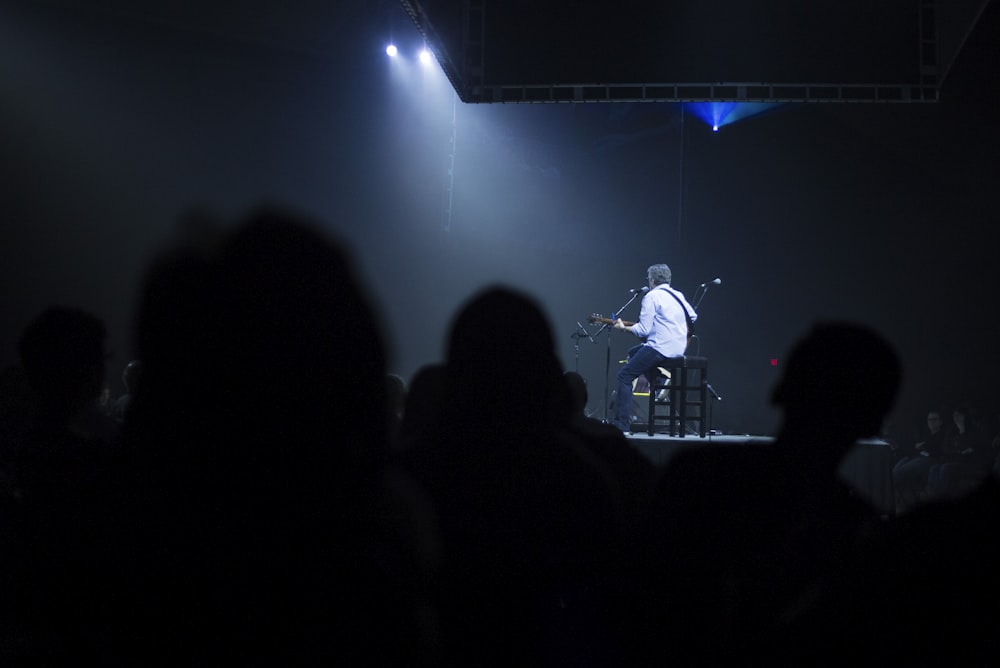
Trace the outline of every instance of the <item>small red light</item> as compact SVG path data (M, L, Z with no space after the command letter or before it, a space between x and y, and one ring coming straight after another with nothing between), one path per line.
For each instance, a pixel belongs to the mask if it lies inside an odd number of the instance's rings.
M773 367L778 365L778 361L776 358L772 358L771 360L770 358L770 365Z

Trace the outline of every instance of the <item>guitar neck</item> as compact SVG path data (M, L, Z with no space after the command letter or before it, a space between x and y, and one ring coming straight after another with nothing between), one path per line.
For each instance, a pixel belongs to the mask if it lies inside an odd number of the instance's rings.
M591 316L589 319L591 323L597 323L610 325L614 325L615 320L606 317L598 316ZM635 324L634 322L622 320L625 326L631 326Z

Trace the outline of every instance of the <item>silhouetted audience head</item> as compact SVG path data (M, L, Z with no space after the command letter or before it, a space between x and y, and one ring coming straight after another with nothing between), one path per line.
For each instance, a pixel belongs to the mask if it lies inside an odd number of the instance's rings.
M107 332L104 323L97 317L80 309L57 306L46 309L25 328L19 342L19 354L26 377L43 409L47 412L55 410L64 412L66 416L99 397L104 384L105 374Z
M125 388L125 392L110 404L108 414L119 423L124 422L138 388L143 366L141 360L131 360L123 370L121 377L123 384Z
M400 448L407 448L437 422L442 408L446 369L444 365L439 363L432 363L420 367L411 379L405 399L405 403L398 434L398 444Z
M401 416L404 408L408 389L405 381L399 374L389 373L386 378L387 402L391 415L397 416Z
M625 530L625 503L614 471L568 427L569 391L556 356L551 328L541 306L527 294L505 286L491 286L473 295L456 313L448 336L441 410L400 459L427 492L437 513L443 548L440 600L442 636L448 646L449 665L516 664L608 664L601 652L610 646L609 613Z
M388 436L390 443L390 449L394 449L398 443L399 429L405 405L407 390L405 381L399 374L389 373L386 377L387 424Z
M262 208L229 223L227 231L167 252L151 266L137 315L137 357L143 361L142 378L125 424L129 469L120 484L131 503L123 512L129 543L118 546L132 566L113 575L125 583L120 623L141 640L127 650L173 664L200 641L205 647L204 662L225 664L304 657L352 662L361 652L378 665L398 665L406 653L418 665L429 642L418 617L424 610L424 531L414 486L387 468L389 442L385 348L374 309L361 288L345 249L316 223L292 212Z
M126 393L135 393L141 376L143 364L141 360L131 360L126 366L122 374L122 380Z
M447 349L448 387L447 406L488 406L493 418L490 423L506 427L549 420L554 417L553 411L561 411L567 390L555 352L553 335L546 316L537 301L523 292L503 286L492 286L478 293L460 309L450 329Z
M816 324L792 349L782 377L772 394L772 402L784 410L784 425L788 428L804 428L836 438L853 439L878 435L884 418L894 403L902 378L902 364L892 345L878 333L868 327L851 323L834 322Z
M249 444L275 442L304 445L336 435L336 448L354 464L385 456L387 446L372 444L372 432L386 435L386 355L376 315L355 279L354 269L344 251L312 221L293 213L262 207L232 225L228 233L207 243L193 243L165 255L150 273L139 314L138 348L144 365L141 395L156 403L184 401L184 412L193 411L193 423L227 429L227 438L243 437Z
M573 371L567 371L563 375L569 389L571 402L572 414L584 413L588 399L588 392L586 382L582 375Z

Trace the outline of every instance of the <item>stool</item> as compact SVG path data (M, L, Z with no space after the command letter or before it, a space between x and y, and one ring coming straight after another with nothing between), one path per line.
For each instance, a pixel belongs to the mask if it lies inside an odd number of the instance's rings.
M665 359L659 366L670 372L670 379L650 385L647 433L653 436L657 420L667 422L669 436L684 437L688 420L697 422L699 436L705 438L707 431L708 387L708 369L707 358L694 356L680 356ZM658 401L657 397L661 390L666 390L669 398L665 401ZM668 412L657 414L656 410L657 406L668 406ZM692 413L688 410L693 408L698 409Z

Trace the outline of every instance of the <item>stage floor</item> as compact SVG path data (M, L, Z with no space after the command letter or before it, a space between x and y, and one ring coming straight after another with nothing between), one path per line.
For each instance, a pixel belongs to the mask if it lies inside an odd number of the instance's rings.
M651 436L642 431L625 435L628 442L657 466L665 465L670 458L679 450L686 447L708 447L715 445L765 444L773 441L772 437L744 435L707 435L703 439L697 435L675 436L670 436L664 433L655 433Z

